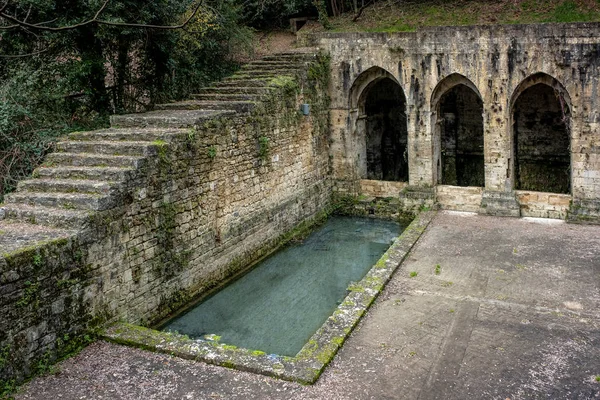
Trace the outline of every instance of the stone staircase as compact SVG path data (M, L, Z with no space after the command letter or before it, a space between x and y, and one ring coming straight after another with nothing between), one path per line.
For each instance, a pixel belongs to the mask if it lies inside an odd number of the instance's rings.
M58 236L85 228L94 213L109 210L126 204L131 201L131 184L143 170L150 157L156 157L161 149L179 135L186 135L189 128L209 119L221 116L246 114L274 90L273 79L283 76L293 76L315 58L315 49L299 49L294 51L268 56L245 65L238 73L192 96L190 100L158 105L154 111L140 114L119 115L111 117L111 128L97 131L72 133L57 144L56 151L48 155L43 165L34 171L32 178L20 182L16 191L6 196L5 202L0 208L0 231L14 233L27 231L48 234L48 230L55 229ZM6 240L15 235L5 234L0 236L0 249L7 248Z
M18 183L17 191L6 196L3 207L6 219L61 228L76 229L84 226L92 212L109 210L124 202L128 183L143 166L147 158L158 154L159 147L168 145L168 138L178 134L178 130L137 129L107 129L98 131L69 134L65 140L58 143L55 152L48 155L43 165L35 170L32 178Z

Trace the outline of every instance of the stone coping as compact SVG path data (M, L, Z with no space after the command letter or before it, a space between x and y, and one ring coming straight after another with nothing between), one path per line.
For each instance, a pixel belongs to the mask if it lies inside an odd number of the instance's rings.
M204 361L208 363L266 375L306 384L312 384L316 381L375 299L430 223L436 212L430 211L420 213L396 240L381 258L367 273L361 281L348 287L349 294L333 313L303 347L295 357L280 356L219 343L219 338L215 336L212 340L194 340L184 335L160 331L124 323L118 323L108 328L103 335L105 339L113 342L177 356L187 359Z

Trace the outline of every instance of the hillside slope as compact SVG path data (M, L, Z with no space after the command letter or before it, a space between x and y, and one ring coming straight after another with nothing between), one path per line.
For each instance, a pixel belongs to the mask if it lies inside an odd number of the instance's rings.
M451 1L429 0L384 0L367 7L357 21L353 23L354 13L347 13L330 21L334 31L365 31L382 32L413 31L420 27L427 26L506 24L515 24L557 22L583 22L600 21L600 0L549 0L545 1L531 0L502 0L498 1L482 0L467 0ZM313 25L313 29L323 29L318 27Z

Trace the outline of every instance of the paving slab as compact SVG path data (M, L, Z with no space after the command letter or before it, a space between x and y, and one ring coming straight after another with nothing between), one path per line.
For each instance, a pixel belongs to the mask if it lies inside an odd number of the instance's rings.
M16 399L393 399L600 399L600 325L600 227L567 224L554 221L489 217L447 212L440 212L318 382L307 386L103 342L94 343L78 355L59 364L53 374L37 378L21 389Z

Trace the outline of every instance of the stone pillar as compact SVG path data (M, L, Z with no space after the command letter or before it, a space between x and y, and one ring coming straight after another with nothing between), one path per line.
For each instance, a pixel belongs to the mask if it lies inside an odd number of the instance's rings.
M512 129L509 102L505 91L500 89L499 85L504 85L504 81L489 80L492 87L487 93L489 98L484 99L484 148L485 170L485 187L483 192L480 213L490 215L520 217L520 207L513 189L513 172Z

